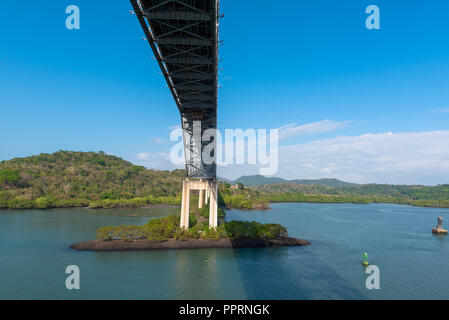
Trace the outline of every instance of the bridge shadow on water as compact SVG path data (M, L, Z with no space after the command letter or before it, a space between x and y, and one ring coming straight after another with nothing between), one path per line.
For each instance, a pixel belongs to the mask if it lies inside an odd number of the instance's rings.
M235 253L233 249L193 249L191 250L179 250L173 251L176 262L170 287L168 288L174 295L178 299L248 299L246 292L236 264Z
M337 273L319 257L313 253L313 244L308 247L259 248L238 249L234 252L241 280L248 299L366 299L362 291L352 285Z

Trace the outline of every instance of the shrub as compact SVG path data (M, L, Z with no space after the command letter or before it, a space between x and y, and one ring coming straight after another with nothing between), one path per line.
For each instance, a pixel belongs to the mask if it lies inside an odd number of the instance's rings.
M20 174L18 171L8 170L1 170L0 173L0 185L16 186L19 182L21 179Z
M14 209L31 209L35 207L35 201L27 199L22 196L18 196L13 199L9 201L8 202L8 207Z
M287 229L279 224L262 224L257 222L239 221L224 222L214 229L209 229L208 221L198 222L194 217L190 222L190 228L186 230L179 227L179 215L171 215L158 219L152 219L142 226L129 226L105 227L97 229L97 239L103 240L120 239L129 241L143 238L156 241L163 241L171 239L181 240L196 239L244 238L275 238L281 236L287 236Z
M284 237L288 236L288 234L287 230L284 226L277 224L269 223L271 224L264 224L263 227L263 232L264 232L263 236L267 238Z
M202 238L207 239L218 239L222 237L223 237L223 235L219 230L219 227L218 227L215 229L208 228L204 230L202 234ZM224 236L225 237L227 237L227 235Z
M189 238L188 233L189 232L181 228L180 228L178 229L177 229L174 235L174 239L179 240L188 240Z
M52 208L54 207L56 202L52 199L48 197L40 197L35 200L35 208L40 209L45 209Z
M107 226L105 227L101 227L97 229L97 231L96 238L99 240L109 240L113 239L113 236L115 232L116 228L117 227L111 226Z
M262 224L257 222L239 221L232 221L224 223L224 227L229 237L234 238L273 238L281 236L287 236L288 234L286 228L278 224Z
M122 226L124 225L116 227L116 228L111 236L115 239L121 239L127 241L131 241L133 240L145 238L146 234L141 226Z
M198 210L200 211L198 211L200 215L206 218L209 218L210 211L210 207L208 203L207 205L203 206L204 207ZM220 207L219 207L217 211L217 216L220 218L224 218L226 217L226 213L224 209Z
M9 207L8 205L8 201L12 199L13 197L10 193L6 192L5 192L0 191L0 209L4 209Z
M175 215L171 215L160 219L152 219L146 223L143 227L145 234L148 239L153 240L159 241L169 239L174 237L177 232L181 229L179 226L179 216Z
M64 199L60 200L57 200L55 206L55 207L62 208L81 207L85 207L89 206L89 201L86 199Z

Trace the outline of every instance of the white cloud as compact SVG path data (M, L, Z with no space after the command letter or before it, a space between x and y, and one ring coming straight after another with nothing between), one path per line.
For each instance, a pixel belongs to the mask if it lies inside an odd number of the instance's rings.
M137 160L140 161L145 161L149 159L151 155L151 154L143 152L144 153L141 153L137 154Z
M420 184L449 184L449 130L442 131L366 134L359 136L347 136L318 140L308 143L279 147L279 170L275 176L291 179L299 178L312 179L327 177L340 179L351 182L362 183ZM231 166L227 168L220 168L219 175L224 177L235 178L244 174L257 174L258 166Z
M449 113L449 108L443 108L439 109L434 109L435 112L440 113Z
M358 136L342 136L314 141L306 143L279 147L279 161L278 172L274 175L288 179L297 179L336 178L350 182L363 183L420 184L449 184L449 130L440 131L388 133L369 133ZM334 130L345 127L348 122L335 122L328 120L299 126L289 125L282 127L284 138L304 134L312 134ZM177 166L170 162L168 153L159 152L157 153L141 153L136 156L139 163L149 168L164 169L184 168L183 165ZM231 165L220 167L217 175L233 179L243 175L259 174L260 165Z
M181 168L184 166L178 166L172 163L169 158L169 154L164 152L159 152L153 153L143 152L136 155L136 160L137 158L136 164L144 166L151 169L164 170L171 170Z
M156 138L152 138L149 140L153 143L158 144L163 144L167 143L167 140L159 137L154 137Z
M311 135L316 134L325 133L345 128L351 121L338 122L326 119L321 121L300 125L292 124L288 124L283 126L279 128L279 139L281 140L286 139L297 136Z
M290 176L305 178L333 177L356 182L365 183L369 182L388 183L427 184L449 183L449 131L431 131L429 132L416 132L369 134L353 137L339 137L311 142L306 144L283 147L279 149L279 175L286 177Z

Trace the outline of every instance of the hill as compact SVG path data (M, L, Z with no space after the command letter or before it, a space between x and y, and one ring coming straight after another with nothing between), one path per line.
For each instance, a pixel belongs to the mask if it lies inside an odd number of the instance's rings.
M0 162L0 208L25 209L34 208L41 209L59 207L121 208L122 207L142 207L153 204L160 204L181 205L182 182L185 178L185 170L164 171L148 169L135 165L118 157L100 152L83 152L59 151L52 154L43 154ZM261 209L268 208L268 202L258 197L256 191L249 189L242 191L232 191L223 182L220 186L219 204L228 208ZM192 193L191 200L193 205L198 199L196 194ZM206 211L199 214L208 215ZM191 206L194 211L196 204Z
M241 183L247 186L258 186L267 184L290 183L305 185L315 185L333 187L352 186L356 186L357 184L350 183L346 182L336 179L322 178L324 179L306 179L286 180L282 178L274 177L268 177L261 175L253 175L251 176L243 176L231 182L225 181L232 184Z
M287 183L267 184L253 187L261 196L272 202L339 202L370 203L374 202L383 203L391 203L430 207L449 207L449 185L428 186L410 185L369 184L348 186L332 187L314 184L310 185L299 184L288 182Z
M19 158L0 162L0 207L24 208L33 206L31 202L39 202L35 206L56 206L60 207L69 206L86 206L94 201L105 200L130 199L148 197L178 197L181 191L182 181L185 177L185 172L181 170L167 171L149 170L143 167L135 165L116 156L108 155L103 152L82 152L60 151L52 154L44 154L23 158Z
M268 177L261 175L253 175L251 176L243 176L237 179L230 182L232 184L242 183L243 185L248 186L255 186L267 184L274 184L283 182L287 181L283 179L275 177Z

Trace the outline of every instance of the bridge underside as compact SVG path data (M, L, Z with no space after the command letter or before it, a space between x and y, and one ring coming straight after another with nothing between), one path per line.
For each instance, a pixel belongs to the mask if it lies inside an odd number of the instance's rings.
M135 12L140 22L169 88L180 112L184 139L187 176L191 178L197 178L216 179L216 161L203 161L202 151L207 144L214 142L212 137L209 141L201 141L204 132L209 129L217 129L217 97L219 2L218 0L131 0ZM201 133L194 136L194 123L201 124ZM212 154L212 159L217 155Z
M182 206L181 213L181 227L188 228L189 218L190 190L199 190L199 208L209 201L210 211L209 226L217 227L217 201L216 158L215 148L209 153L207 162L202 153L206 146L215 146L216 142L214 138L217 127L217 96L218 58L219 0L130 0L132 5L163 74L180 113L183 135L187 177L183 184ZM202 138L206 130L213 129L213 134L206 142ZM192 181L188 178L202 178L199 182Z

